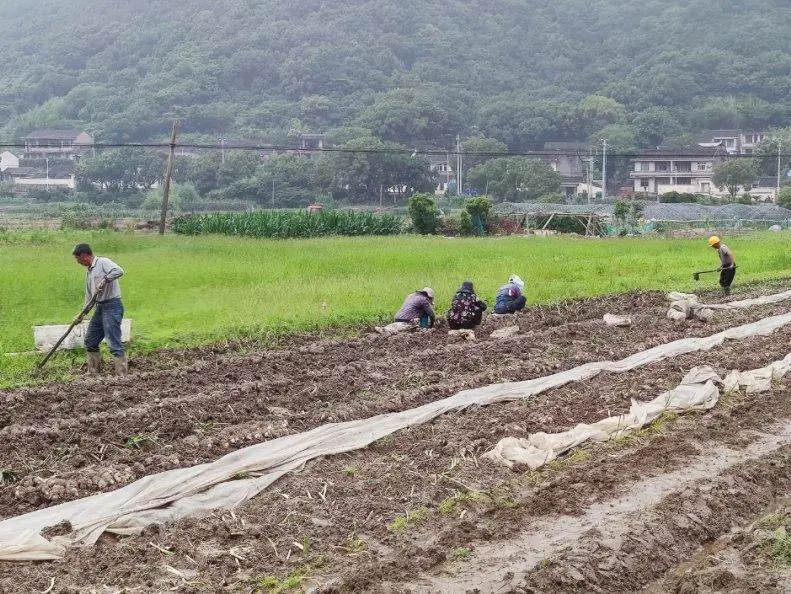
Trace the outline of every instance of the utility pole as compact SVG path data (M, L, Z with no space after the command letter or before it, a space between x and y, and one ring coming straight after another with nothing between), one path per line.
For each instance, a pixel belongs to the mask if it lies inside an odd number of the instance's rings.
M457 154L457 193L460 197L463 192L462 177L462 157L460 143L460 135L457 134L456 142Z
M219 138L218 141L220 142L221 146L221 161L224 166L225 163L225 152L224 147L225 139L223 138Z
M174 165L176 141L176 136L177 122L173 121L170 147L170 151L166 169L163 190L163 196L160 221L159 230L159 235L164 235L165 231L167 211L172 173Z
M273 177L272 184L272 209L276 208L275 207L275 180Z
M593 169L593 158L592 149L589 145L588 155L587 186L587 201L590 205L592 201L592 197L593 189L592 191Z
M778 138L778 147L777 170L776 190L775 199L775 203L776 205L779 201L781 173L781 154L782 140Z
M603 138L602 143L603 147L602 162L602 202L606 202L606 164L607 152L606 154L607 146L607 140Z
M383 211L383 184L380 184L380 197L379 208L380 212Z

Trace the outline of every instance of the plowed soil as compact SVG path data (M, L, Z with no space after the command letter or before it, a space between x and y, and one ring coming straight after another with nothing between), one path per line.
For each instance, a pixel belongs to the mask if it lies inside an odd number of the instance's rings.
M322 591L499 591L633 591L650 584L662 591L692 582L672 578L674 568L693 559L700 547L761 516L791 484L790 376L765 394L724 398L713 411L664 420L631 438L584 447L539 472L498 467L478 457L506 436L558 431L628 410L631 399L647 400L672 387L695 365L710 364L721 372L759 368L790 353L791 327L769 336L729 342L712 351L677 357L624 374L607 374L550 391L534 399L467 410L385 438L365 450L314 461L301 472L284 477L258 497L233 511L148 528L140 537L102 537L93 549L71 549L62 562L0 564L0 592L45 591L55 579L52 591L266 591L316 588ZM667 306L661 293L641 293L535 308L516 316L487 318L473 342L455 342L443 328L391 337L362 328L355 337L306 335L245 354L207 350L163 354L134 361L128 378L106 377L0 392L0 519L119 487L154 472L210 461L241 447L321 425L407 409L472 387L543 376L590 361L616 359L681 337L700 336L790 310L791 303L716 314L714 322L676 325L665 318ZM600 321L604 313L630 314L631 328L610 328ZM495 328L517 324L521 331L507 340L488 337ZM735 299L770 292L762 289L739 294Z

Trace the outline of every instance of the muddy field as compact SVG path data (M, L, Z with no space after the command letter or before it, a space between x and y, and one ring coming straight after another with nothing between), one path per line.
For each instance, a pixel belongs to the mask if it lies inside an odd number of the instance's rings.
M676 357L623 374L607 374L550 391L534 399L470 409L385 438L366 449L309 463L301 472L285 476L252 501L234 510L149 528L139 537L102 537L93 549L72 549L62 562L0 564L0 592L107 592L263 592L313 589L322 592L626 592L648 587L651 592L788 591L781 529L791 528L786 497L791 487L791 375L763 395L724 397L713 411L664 419L632 437L583 447L538 471L497 466L479 457L504 437L559 431L629 410L630 399L649 400L677 384L693 365L710 364L721 372L759 368L791 352L791 326L770 336L728 342L710 351ZM116 488L158 471L210 461L241 447L335 422L404 410L477 386L540 377L590 361L619 358L678 338L700 336L790 310L791 303L716 314L712 323L691 322L678 326L667 320L664 295L646 292L537 308L514 317L486 319L474 342L455 342L443 329L387 337L362 328L356 336L295 336L280 346L239 354L237 348L159 354L133 362L130 377L107 377L0 392L0 519ZM601 321L603 313L631 314L632 328L610 328ZM508 339L489 338L494 328L517 324L520 333ZM733 299L780 291L786 286L742 290Z

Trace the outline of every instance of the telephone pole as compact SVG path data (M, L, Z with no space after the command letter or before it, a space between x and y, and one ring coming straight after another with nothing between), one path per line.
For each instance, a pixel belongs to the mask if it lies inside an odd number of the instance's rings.
M589 145L588 155L587 186L587 201L590 205L592 201L592 197L593 165L593 158L592 149Z
M163 188L163 196L161 210L159 229L159 234L164 236L166 225L166 221L170 190L172 173L174 165L176 141L177 122L175 120L172 125L172 129L169 155L167 163Z
M460 143L460 135L457 134L456 142L457 154L457 193L460 197L463 192L462 177L462 157Z
M780 186L781 182L781 154L782 140L778 138L778 146L777 169L776 191L775 198L775 204L779 203Z
M607 152L606 154L607 146L607 140L603 138L602 143L602 151L603 149L602 158L602 202L606 202L606 166Z

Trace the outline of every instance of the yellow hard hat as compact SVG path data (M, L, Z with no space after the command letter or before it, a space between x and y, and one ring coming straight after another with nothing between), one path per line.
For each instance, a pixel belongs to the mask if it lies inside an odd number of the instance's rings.
M708 245L713 246L716 244L720 243L720 238L717 236L711 236L708 240Z

